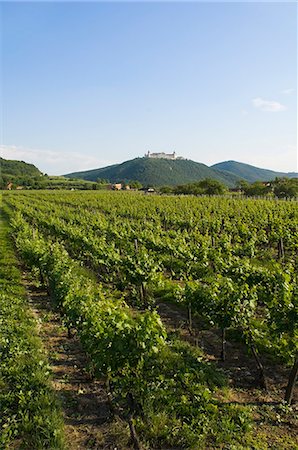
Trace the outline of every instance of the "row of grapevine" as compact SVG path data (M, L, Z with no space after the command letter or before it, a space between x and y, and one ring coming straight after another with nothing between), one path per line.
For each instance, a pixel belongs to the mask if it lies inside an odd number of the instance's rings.
M240 200L181 198L177 199L169 198L163 198L145 199L138 196L122 195L111 197L107 194L94 196L83 194L81 198L78 194L58 194L52 195L44 194L32 202L32 194L21 195L26 208L34 205L42 213L48 213L48 218L53 215L58 216L66 223L72 225L83 225L87 232L102 232L106 235L115 238L131 240L133 232L141 239L151 241L154 250L165 242L161 248L163 252L172 241L175 248L184 242L192 248L200 236L209 241L213 248L222 248L229 243L232 247L231 252L236 255L246 256L272 256L270 250L277 249L278 243L283 240L284 252L286 257L293 255L297 249L297 237L296 233L298 220L296 204L288 204L284 202L257 202ZM11 195L10 202L19 201L16 196ZM250 247L245 250L248 243Z
M14 253L12 243L9 238L9 231L5 220L1 216L0 225L0 358L1 363L0 370L0 449L25 448L34 450L47 448L64 449L63 425L62 416L59 405L50 384L50 375L48 362L45 356L41 341L37 333L37 324L30 312L25 291L21 283L21 276Z
M228 218L212 221L216 209L208 219L208 205L204 204L209 227L225 222L224 228L229 230L215 243L210 236L195 230L188 232L178 229L162 230L161 210L156 217L156 207L151 216L142 217L146 227L141 230L139 221L135 222L143 206L139 196L122 196L121 201L125 204L126 220L121 212L121 205L115 201L120 210L119 217L114 212L114 204L109 196L86 196L86 202L76 210L73 206L78 197L70 195L50 196L45 194L30 207L30 197L22 196L22 205L15 196L9 201L24 213L29 221L34 224L51 238L64 242L69 252L93 268L103 282L113 282L120 290L129 291L130 297L138 298L141 307L150 305L150 291L156 294L161 287L173 285L169 290L178 294L178 301L194 312L206 317L208 322L221 328L234 327L240 328L247 343L252 348L259 344L267 343L267 350L289 362L293 361L297 350L297 259L291 256L297 240L297 211L284 202L262 202L261 206L250 201L249 225L254 218L256 223L261 223L257 213L261 215L264 205L275 210L274 214L267 211L262 226L265 234L265 229L274 230L291 244L286 260L278 261L261 248L249 257L236 255L230 237L232 220L236 213L229 210L225 199L223 205L216 199L221 215L229 211ZM240 235L239 247L243 246L243 229L238 222L233 232L235 242ZM247 205L240 200L237 211L242 220L246 215ZM184 282L177 287L175 280L179 270L183 276ZM182 213L176 209L177 200L173 199L173 217ZM281 217L287 225L291 222L291 226L285 230ZM147 227L148 223L154 222L154 228ZM150 202L160 204L160 198ZM264 239L261 232L260 247ZM138 210L131 208L139 203ZM271 217L269 228L267 217ZM187 205L193 199L186 199ZM244 239L248 237L246 228Z
M142 313L133 311L127 306L120 293L110 287L100 285L76 262L72 260L60 243L47 241L38 231L30 226L20 215L16 214L12 220L16 245L27 264L38 269L43 280L60 310L68 327L76 330L84 348L90 359L90 367L94 376L99 377L105 376L113 399L114 407L149 444L151 449L156 445L196 448L203 445L211 439L216 442L237 442L240 436L243 440L250 428L249 412L246 408L222 403L215 399L213 391L224 383L222 375L206 362L199 350L178 341L166 339L166 333L156 312L150 311Z

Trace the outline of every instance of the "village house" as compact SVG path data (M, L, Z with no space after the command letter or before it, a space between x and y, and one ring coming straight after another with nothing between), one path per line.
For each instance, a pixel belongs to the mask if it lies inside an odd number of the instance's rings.
M122 188L122 184L120 183L116 183L114 184L110 184L108 187L108 189L113 190L121 190Z

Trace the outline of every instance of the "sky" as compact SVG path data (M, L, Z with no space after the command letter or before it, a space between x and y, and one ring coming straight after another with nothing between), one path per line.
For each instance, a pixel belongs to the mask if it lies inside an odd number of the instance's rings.
M279 171L297 171L297 2L123 2L0 2L0 156L9 159L17 159L36 164L43 172L56 175L81 170L97 168L142 156L148 151L169 153L175 150L178 155L209 165L226 160L234 160Z

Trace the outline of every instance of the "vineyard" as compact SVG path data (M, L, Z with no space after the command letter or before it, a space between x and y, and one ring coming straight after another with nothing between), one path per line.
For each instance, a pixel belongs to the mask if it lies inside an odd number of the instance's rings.
M298 210L296 201L240 199L223 197L154 196L133 192L27 192L2 193L3 238L10 250L2 249L1 281L0 342L1 367L0 382L1 448L74 448L62 431L63 404L50 386L51 375L45 356L39 357L41 346L21 280L20 269L7 233L12 236L16 253L35 284L46 293L69 339L77 339L86 360L85 370L92 383L101 382L107 399L109 430L119 427L118 437L109 443L105 423L101 439L77 448L129 449L293 449L298 448L297 412L298 332ZM39 368L26 368L31 364Z

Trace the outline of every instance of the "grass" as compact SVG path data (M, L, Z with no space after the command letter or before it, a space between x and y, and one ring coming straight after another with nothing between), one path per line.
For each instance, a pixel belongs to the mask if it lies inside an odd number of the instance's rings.
M12 244L9 238L9 228L4 217L0 216L0 311L0 358L1 362L0 373L0 449L16 448L35 450L52 449L59 450L64 448L63 423L60 409L50 384L50 370L42 348L41 341L37 334L37 325L28 308L25 291L21 284L21 276L17 261Z

